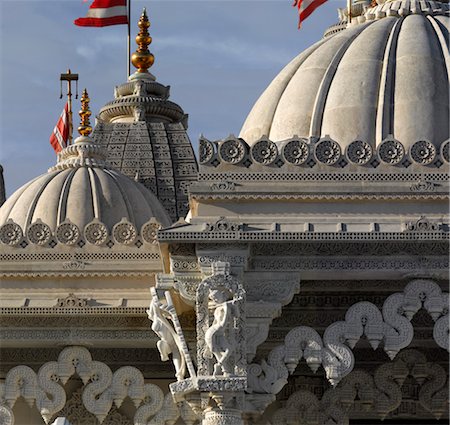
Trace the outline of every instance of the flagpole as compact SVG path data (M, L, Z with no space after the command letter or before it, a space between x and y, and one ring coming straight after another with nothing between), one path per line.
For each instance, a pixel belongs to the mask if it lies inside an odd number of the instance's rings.
M128 20L127 31L127 80L131 73L130 63L131 45L130 29L131 11L131 0L127 0L127 16Z
M72 112L72 101L71 82L74 81L78 82L78 74L72 74L70 69L68 69L66 74L61 74L60 76L61 86L63 81L67 81L67 98L69 121L69 128L68 145L72 144L73 123ZM78 96L78 90L76 90L76 99ZM60 97L62 99L62 89Z
M352 13L351 8L352 4L352 0L347 0L348 17L348 23L351 23L352 21Z

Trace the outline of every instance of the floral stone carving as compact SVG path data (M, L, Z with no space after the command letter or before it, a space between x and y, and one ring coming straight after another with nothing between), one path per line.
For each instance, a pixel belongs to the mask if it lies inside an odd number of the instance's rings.
M74 224L68 221L61 223L58 227L56 231L56 236L58 241L66 245L70 245L70 246L74 245L79 241L80 237L80 231L78 227Z
M275 143L269 140L260 140L253 145L251 149L252 156L255 162L266 165L272 164L276 159L278 155L278 151L277 147Z
M161 224L156 221L157 220L152 219L151 220L143 225L141 229L141 235L144 241L150 244L156 244L157 242L157 233L160 228L161 230Z
M295 139L286 143L282 149L282 153L284 158L287 162L291 164L298 165L304 164L307 160L309 156L309 148L306 142L302 139Z
M199 140L199 154L200 158L199 160L200 164L206 164L210 162L213 158L214 156L214 147L213 143L206 139L202 137Z
M23 237L23 233L21 227L10 219L0 228L0 241L7 245L13 246L17 246L21 241Z
M347 148L346 152L348 160L355 164L361 165L365 165L371 160L373 153L371 146L367 142L359 140L355 140Z
M411 158L416 162L423 165L428 165L432 163L435 159L436 155L436 148L431 142L424 140L414 143L410 150Z
M71 292L67 297L63 298L58 298L57 302L55 306L55 307L62 308L72 308L76 307L78 308L82 308L87 306L88 299L86 298L80 298Z
M405 150L402 144L398 140L392 139L387 139L382 142L378 148L378 152L379 156L382 161L391 165L396 165L400 163L403 159L405 154Z
M29 226L26 233L29 240L34 244L41 246L46 245L50 240L52 233L50 227L38 219L37 221Z
M444 160L448 163L449 161L449 154L450 140L446 140L441 146L441 155Z
M137 235L137 231L134 225L130 222L123 217L119 223L115 224L112 230L112 234L114 238L118 243L126 245L130 245L134 243L136 239Z
M229 163L234 164L238 164L242 162L246 154L246 148L244 144L241 140L237 139L229 139L221 143L219 150L219 153L222 160Z
M341 154L341 150L339 144L333 140L329 139L324 139L319 141L315 148L315 154L318 161L327 165L333 165L337 163L340 158Z
M86 225L84 231L84 235L86 240L90 243L94 245L103 245L107 240L109 232L106 225L95 219L94 221Z

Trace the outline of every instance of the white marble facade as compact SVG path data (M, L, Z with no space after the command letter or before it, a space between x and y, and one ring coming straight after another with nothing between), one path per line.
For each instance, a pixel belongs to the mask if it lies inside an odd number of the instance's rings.
M446 1L377 1L375 6L364 0L354 4L352 24L348 24L345 11L340 11L341 22L327 31L324 38L289 63L266 89L249 114L239 137L200 141L198 168L186 130L187 117L178 105L168 100L169 90L150 75L135 76L115 89L115 100L102 107L93 137L81 137L59 154L57 165L10 196L0 209L1 312L0 423L6 425L54 424L155 425L280 425L421 424L448 423L449 297L448 293L449 193L449 61L448 48L449 6Z

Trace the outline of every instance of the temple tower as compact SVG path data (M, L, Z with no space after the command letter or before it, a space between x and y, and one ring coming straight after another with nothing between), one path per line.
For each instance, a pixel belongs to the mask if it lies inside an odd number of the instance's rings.
M148 47L152 40L148 32L149 22L145 9L138 23L140 31L136 38L138 49L132 56L132 63L138 70L128 78L128 82L115 87L114 94L115 99L107 103L99 112L93 135L96 142L107 148L107 163L124 174L140 182L154 193L162 203L173 221L185 216L188 211L188 202L187 189L191 182L197 180L197 162L186 130L188 117L180 106L169 100L170 86L163 86L148 70L155 60Z

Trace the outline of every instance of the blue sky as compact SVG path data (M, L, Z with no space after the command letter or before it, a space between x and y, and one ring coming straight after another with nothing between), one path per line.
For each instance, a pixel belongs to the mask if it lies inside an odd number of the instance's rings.
M330 0L314 12L304 23L301 30L297 30L297 15L289 0L262 1L252 0L243 1L225 0L182 1L162 0L132 1L132 37L137 31L136 23L143 7L146 7L152 24L150 30L153 40L150 50L155 54L155 63L151 70L160 82L171 87L171 100L179 104L189 115L189 135L195 147L200 133L211 139L223 138L232 133L237 135L252 106L267 85L290 60L321 37L326 28L337 21L337 7L345 7L345 0ZM0 162L3 166L8 197L23 184L44 172L55 163L55 154L47 141L64 105L64 99L59 99L59 74L69 67L80 75L80 90L86 86L91 98L91 108L94 116L101 106L113 98L113 87L126 81L126 25L101 28L83 28L73 25L73 20L84 15L90 3L79 0L9 0L0 0ZM78 111L80 105L77 100L74 104L74 112Z

